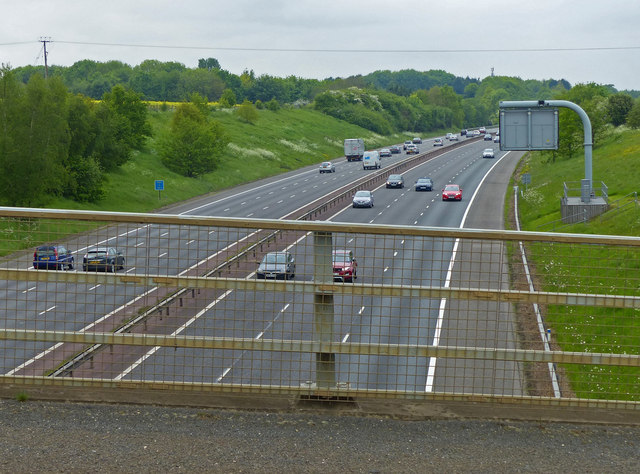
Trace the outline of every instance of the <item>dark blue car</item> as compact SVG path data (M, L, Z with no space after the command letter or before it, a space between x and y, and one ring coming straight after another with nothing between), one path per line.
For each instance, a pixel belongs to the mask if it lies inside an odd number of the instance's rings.
M36 269L46 269L69 270L73 269L74 261L74 257L70 250L61 245L41 245L35 250L33 258L33 267Z

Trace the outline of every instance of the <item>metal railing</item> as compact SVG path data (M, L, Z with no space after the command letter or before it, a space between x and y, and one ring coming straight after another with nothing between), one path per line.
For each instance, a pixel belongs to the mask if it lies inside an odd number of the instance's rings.
M42 398L214 405L261 408L290 407L312 402L362 407L377 401L385 412L385 403L471 403L500 404L522 409L560 407L594 408L637 413L640 406L640 305L638 268L640 239L628 237L335 223L329 222L1 208L0 309L0 396L14 396L21 391ZM34 248L43 243L59 243L74 251L73 270L33 269ZM121 269L115 272L83 270L83 255L93 246L116 247L126 256ZM292 253L295 266L281 279L257 279L255 273L265 254L275 251ZM353 250L352 274L332 260L334 249ZM541 340L536 306L547 332ZM549 363L554 367L556 387L549 374Z
M563 182L563 199L567 199L570 197L577 197L581 196L582 189L581 186L581 182L577 181L572 181L568 182ZM605 202L608 202L608 188L604 182L600 181L600 188L593 187L593 193L592 197L600 196Z

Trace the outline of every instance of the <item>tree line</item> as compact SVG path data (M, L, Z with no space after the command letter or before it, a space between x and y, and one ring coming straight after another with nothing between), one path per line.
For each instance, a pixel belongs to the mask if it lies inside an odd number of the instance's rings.
M13 206L42 206L53 194L81 202L97 201L102 197L104 176L131 159L133 150L141 149L151 132L147 119L147 108L136 93L118 84L104 94L99 102L79 94L70 94L60 78L55 76L46 80L39 74L33 74L25 85L8 68L3 66L0 70L0 202Z
M640 127L640 100L629 93L616 91L612 86L589 84L573 86L564 80L524 80L512 77L493 76L483 79L463 78L441 71L377 71L368 75L318 80L293 77L281 78L245 71L238 76L222 69L216 58L200 59L197 68L190 69L179 63L150 60L133 67L118 61L103 63L88 60L80 61L69 67L51 66L47 81L42 67L0 68L0 202L16 206L36 206L44 204L49 196L56 195L82 202L98 201L102 196L105 175L130 160L134 151L142 148L150 135L145 100L181 102L172 117L168 132L159 139L159 154L164 164L175 172L192 177L213 171L228 141L224 128L210 117L211 101L224 108L233 107L241 120L254 124L258 117L256 109L265 108L276 111L284 104L295 107L310 106L324 113L383 135L405 131L424 132L497 124L500 100L569 99L583 107L591 118L595 140L604 137L611 126ZM560 150L551 154L553 160L560 156L571 157L582 146L581 125L576 115L560 110Z

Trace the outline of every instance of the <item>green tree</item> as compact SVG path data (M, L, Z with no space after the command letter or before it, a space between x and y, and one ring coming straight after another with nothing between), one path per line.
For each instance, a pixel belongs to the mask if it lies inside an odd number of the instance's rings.
M609 117L609 121L615 126L623 125L626 122L628 113L630 112L633 106L633 99L629 94L619 93L609 96L607 106L607 112Z
M209 113L209 109L208 98L204 97L197 93L193 93L190 97L190 103L197 107L200 112L206 117Z
M38 74L33 75L25 87L17 83L15 77L8 68L1 68L0 76L0 194L5 202L12 206L30 206L43 205L53 193L62 195L66 184L63 163L67 150L69 138L66 120L66 90L60 78L53 77L46 81Z
M147 107L141 100L139 94L130 89L126 89L119 85L114 87L111 91L103 96L103 101L118 117L119 121L123 127L121 131L120 138L129 146L134 149L141 149L145 142L147 137L151 136L151 129L147 119Z
M640 128L640 99L636 99L630 111L627 115L627 122L626 120L627 125L635 129Z
M194 92L213 101L217 101L221 96L226 84L221 78L218 70L200 69L187 70L180 74L178 89L180 100L184 101L188 99Z
M219 104L224 108L228 108L233 107L236 103L236 95L232 89L227 88L223 91L221 96L219 100Z
M250 101L246 100L235 110L235 114L242 120L248 123L253 124L257 121L259 116L257 110Z
M570 101L580 106L589 117L592 129L592 139L595 144L606 136L606 110L607 98L610 93L607 88L593 83L579 84L556 98ZM563 108L559 112L559 140L558 155L569 158L583 148L584 139L582 121L576 112Z
M280 109L280 105L278 101L274 97L266 103L266 106L268 110L275 112L279 110Z
M161 142L161 160L169 169L184 176L195 177L214 170L221 155L229 140L222 126L219 122L208 119L196 106L190 103L179 105L172 119L169 133Z
M112 171L131 159L133 149L142 149L147 137L151 135L151 129L147 119L147 108L140 98L138 94L121 86L115 86L111 91L103 96L103 100L96 106L94 114L97 121L94 149L94 157L99 163L101 168L106 171Z
M206 69L210 70L215 69L221 69L220 63L219 63L217 59L213 58L209 58L205 59L202 58L198 60L198 68L202 69Z
M103 172L97 159L94 154L96 139L100 132L100 125L95 116L95 104L88 98L78 95L71 95L68 100L68 122L70 133L70 141L68 151L68 155L64 161L68 183L65 189L65 196L81 202L96 202L104 196L103 185L104 179Z

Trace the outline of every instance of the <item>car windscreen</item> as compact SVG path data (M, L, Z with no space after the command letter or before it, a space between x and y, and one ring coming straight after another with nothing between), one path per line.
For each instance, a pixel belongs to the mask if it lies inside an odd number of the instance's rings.
M368 191L358 191L357 193L356 191L355 197L369 197L370 195Z
M286 255L284 254L268 254L265 258L265 263L275 264L274 263L282 264L286 263Z
M333 258L333 262L336 263L345 263L350 261L350 259L349 254L345 253L334 253Z
M458 191L458 186L449 185L445 187L446 192L447 191Z

